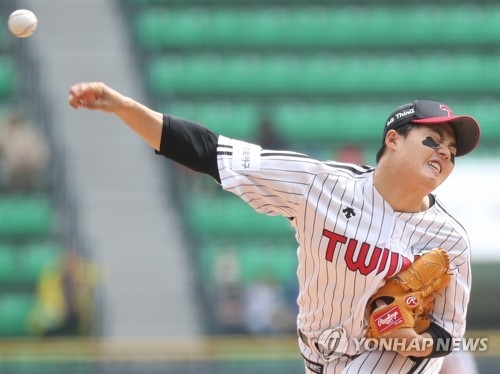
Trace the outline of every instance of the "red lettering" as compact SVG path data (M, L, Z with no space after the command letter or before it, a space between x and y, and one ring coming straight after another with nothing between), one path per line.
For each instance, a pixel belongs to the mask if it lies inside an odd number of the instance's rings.
M388 249L384 249L382 254L382 258L379 265L378 269L377 274L380 274L385 268L387 264L387 260L390 252Z
M367 275L375 270L382 251L379 247L375 247L370 257L369 258L369 252L371 246L367 243L362 243L359 254L356 260L354 260L354 254L358 243L357 240L350 239L348 245L345 257L345 260L349 269L352 271L359 271L362 275ZM368 256L369 262L367 266L366 263Z
M323 235L329 238L329 240L325 256L325 259L330 262L332 263L335 250L338 243L345 244L347 240L347 238L346 237L324 229L323 231Z
M396 273L399 260L399 256L397 253L391 252L390 266L385 276L385 278L388 278L392 276Z
M361 243L358 256L355 258L356 249L358 248L358 241L354 239L349 239L345 236L323 229L323 235L328 238L328 243L325 258L328 262L333 262L334 254L339 244L347 244L346 253L344 259L349 270L358 272L365 276L376 270L378 275L388 267L387 273L385 275L385 279L394 275L399 271L404 269L411 265L411 261L407 258L386 248L375 247L371 250L372 246L366 242ZM401 258L401 269L399 266Z

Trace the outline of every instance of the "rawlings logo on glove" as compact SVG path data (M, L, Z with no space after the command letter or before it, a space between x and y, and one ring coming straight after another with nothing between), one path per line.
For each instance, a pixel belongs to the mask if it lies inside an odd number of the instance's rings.
M449 270L450 261L447 252L441 248L436 248L419 257L413 264L387 280L385 284L368 301L369 327L366 336L370 338L380 338L388 334L396 328L411 327L419 334L426 330L430 325L430 317L436 296L447 286L451 279L451 274Z

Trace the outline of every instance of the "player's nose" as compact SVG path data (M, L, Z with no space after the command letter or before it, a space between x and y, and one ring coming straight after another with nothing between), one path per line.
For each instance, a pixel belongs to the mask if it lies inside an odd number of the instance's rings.
M455 162L455 152L454 148L451 147L446 144L441 144L441 146L436 149L438 153L443 159L451 161L454 165Z

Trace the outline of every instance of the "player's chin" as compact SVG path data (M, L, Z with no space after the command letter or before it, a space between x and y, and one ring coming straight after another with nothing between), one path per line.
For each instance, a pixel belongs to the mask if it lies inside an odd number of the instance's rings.
M429 167L424 167L423 174L424 178L429 185L429 187L436 188L440 185L447 179L450 174L451 173L443 170L439 171Z
M445 178L440 177L442 176L431 175L425 174L422 179L423 181L421 186L430 192L435 190L436 189L444 182Z

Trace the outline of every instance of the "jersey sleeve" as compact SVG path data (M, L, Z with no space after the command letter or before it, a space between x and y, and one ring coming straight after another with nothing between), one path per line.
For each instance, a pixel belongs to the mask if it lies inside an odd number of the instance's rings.
M257 211L269 215L282 215L289 218L296 216L316 174L324 165L320 162L300 153L285 151L276 151L264 150L258 145L227 138L223 136L219 136L217 152L217 159L221 183L223 189L239 196Z

